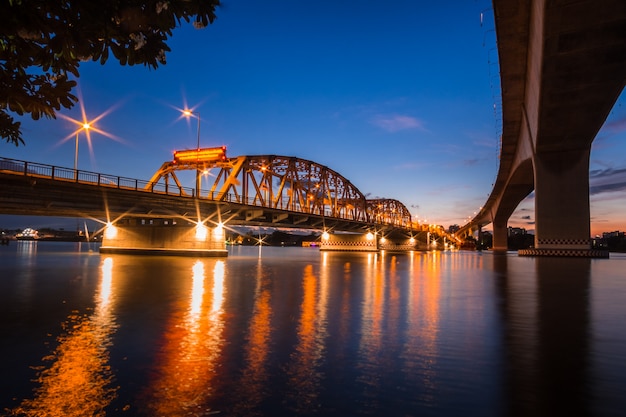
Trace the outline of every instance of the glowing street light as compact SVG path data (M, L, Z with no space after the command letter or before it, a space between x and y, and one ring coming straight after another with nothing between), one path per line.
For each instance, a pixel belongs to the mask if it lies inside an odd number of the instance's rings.
M196 149L198 153L200 149L200 116L199 112L190 110L191 109L185 109L182 113L186 118L192 117L196 117L198 122L197 127L197 147ZM199 166L197 166L196 181L196 196L199 197L200 193L200 185L201 178L200 180L201 172ZM198 164L198 161L195 162Z
M83 101L79 90L79 98L81 115L80 119L75 119L61 113L57 113L59 117L72 123L75 127L75 129L65 137L59 141L59 144L68 141L74 137L75 141L74 172L77 173L78 167L79 136L81 131L85 131L86 140L92 159L94 155L92 146L91 135L94 132L119 142L124 142L122 139L108 132L104 131L98 127L98 122L117 108L119 104L114 105L102 113L91 119L87 119L86 111L83 105Z
M200 149L200 116L199 112L190 110L191 109L187 109L183 110L183 115L186 117L196 117L198 122L197 127L197 148L195 149Z
M81 130L85 130L87 132L91 127L90 123L86 122L84 122L81 128L80 128L76 131L75 144L75 149L74 168L75 178L77 178L78 174L77 167L78 169L78 160L79 138L79 134Z

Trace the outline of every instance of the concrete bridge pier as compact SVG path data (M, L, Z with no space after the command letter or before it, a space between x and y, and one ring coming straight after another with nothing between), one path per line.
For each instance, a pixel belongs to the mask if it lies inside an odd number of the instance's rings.
M212 257L226 257L228 253L226 249L224 228L220 225L198 225L194 222L182 221L171 219L125 219L105 227L100 252L106 254L115 253L142 255Z
M590 229L589 183L589 164L590 148L585 149L555 152L537 153L534 158L535 178L535 245L534 249L520 250L518 255L535 256L603 257L608 257L608 251L591 250Z
M409 236L402 236L384 237L379 234L368 232L369 233L345 234L334 234L324 233L322 236L320 250L325 251L360 252L377 252L381 250L393 252L405 252L428 248L425 245L420 243L415 237Z
M508 233L507 220L495 219L492 224L493 232L492 251L497 252L506 252L508 249Z
M320 248L321 251L363 252L376 252L379 250L378 245L378 236L375 234L370 232L362 234L334 234L324 232L322 236Z
M421 249L424 250L428 250L428 245L420 244L416 238L409 236L404 237L399 237L387 238L381 237L378 242L378 246L380 250L392 252L406 252L413 251Z

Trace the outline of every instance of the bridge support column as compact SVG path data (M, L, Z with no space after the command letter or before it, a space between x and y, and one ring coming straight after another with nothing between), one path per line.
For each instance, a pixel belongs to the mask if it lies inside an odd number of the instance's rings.
M413 237L407 237L379 238L378 247L381 250L392 252L408 252L418 250L419 246L418 240Z
M222 227L217 227L198 226L194 223L182 222L177 222L171 219L129 219L118 222L114 225L109 225L105 229L100 253L119 253L141 255L212 257L224 257L228 254L225 244L225 235Z
M362 234L332 234L324 233L322 236L320 250L325 251L362 252L375 252L379 250L377 242L378 237L372 233Z
M506 252L508 249L508 235L507 220L503 221L498 219L493 221L492 225L493 229L493 234L492 251L497 252Z
M535 240L535 248L519 251L519 255L540 256L603 257L608 257L608 252L591 249L590 228L589 185L589 161L590 149L561 152L543 153L536 154L534 158L535 174L535 215L536 219Z

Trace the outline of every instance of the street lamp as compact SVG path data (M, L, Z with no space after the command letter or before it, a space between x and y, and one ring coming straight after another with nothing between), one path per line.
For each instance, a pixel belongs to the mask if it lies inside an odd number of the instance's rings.
M199 112L195 111L195 112L189 109L184 109L183 114L187 117L196 117L198 121L197 128L197 146L196 151L199 152L200 148L200 116ZM200 193L200 181L201 171L199 167L199 163L197 159L196 164L196 196L199 197Z
M187 109L183 111L183 114L187 117L196 117L198 121L197 128L197 149L200 149L200 116L199 112L195 112L191 110Z
M87 131L91 128L90 123L84 122L86 123L83 123L81 128L76 131L75 144L75 148L74 169L75 177L77 180L78 176L78 169L77 171L78 165L78 158L79 138L79 134L81 130L83 130Z

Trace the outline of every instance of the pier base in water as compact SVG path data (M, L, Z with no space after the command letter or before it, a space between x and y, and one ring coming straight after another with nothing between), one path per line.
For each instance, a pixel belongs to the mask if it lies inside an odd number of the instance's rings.
M519 256L553 257L565 257L588 258L609 258L609 252L605 250L587 249L573 249L561 248L563 249L555 248L548 249L540 248L534 248L532 249L523 249L518 251Z
M105 254L118 253L142 255L213 257L226 257L228 253L225 244L224 230L221 226L209 227L187 222L182 223L171 219L129 219L119 222L114 225L108 225L105 230L100 252Z
M320 250L325 251L356 252L377 252L381 250L395 252L408 252L419 249L417 240L410 237L385 238L372 233L358 234L330 234L326 233L322 236Z

